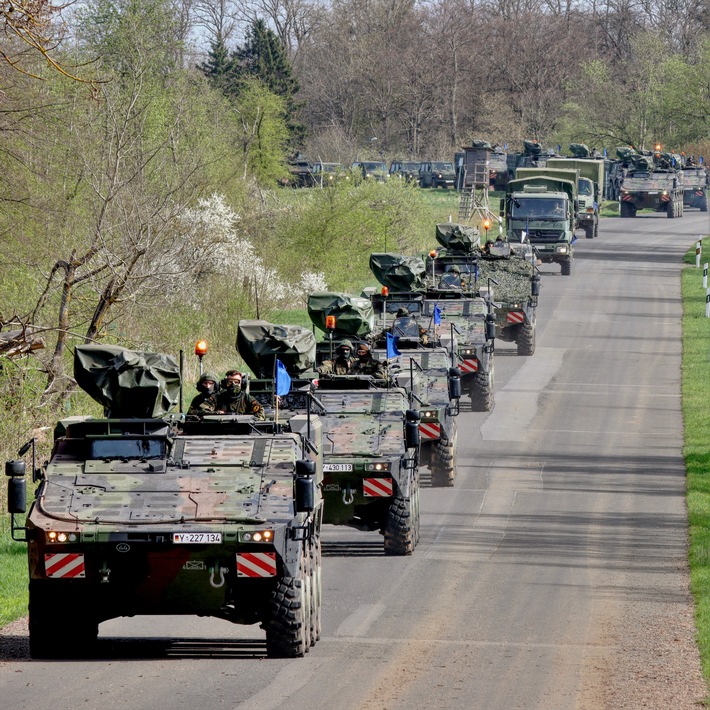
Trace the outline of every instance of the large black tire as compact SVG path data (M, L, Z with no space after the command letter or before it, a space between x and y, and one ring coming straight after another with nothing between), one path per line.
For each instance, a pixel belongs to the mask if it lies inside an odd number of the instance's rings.
M471 401L472 411L491 411L494 404L494 398L492 378L486 373L479 371L471 378L471 383L469 391Z
M411 555L416 544L418 520L416 503L415 499L418 494L418 485L410 491L410 497L405 497L400 494L396 495L389 507L384 528L384 551L386 555L398 556Z
M565 258L565 260L561 262L561 275L567 276L571 275L572 271L572 256Z
M536 345L536 334L535 325L527 321L520 326L516 340L518 356L530 356L534 354Z
M672 201L667 203L667 208L666 210L668 219L669 218L674 218L677 216L676 213L676 201Z
M93 649L96 643L98 634L98 623L92 613L90 605L76 605L77 613L73 614L68 612L69 603L62 604L59 595L55 601L31 584L29 598L29 641L31 658L39 659L88 658L93 657Z
M435 445L433 452L432 460L430 466L432 487L453 487L456 474L456 432L452 431L452 438L447 439L442 437Z
M700 199L699 206L699 208L701 212L708 212L708 207L707 194Z
M631 203L621 201L620 204L620 217L625 218L632 218L636 216L636 211Z
M595 225L593 224L584 224L585 238L590 239L594 238L595 234Z
M305 656L310 644L310 601L308 592L310 585L307 556L301 546L298 577L285 576L279 580L276 588L272 593L269 603L268 617L265 623L267 655L272 658L292 658Z

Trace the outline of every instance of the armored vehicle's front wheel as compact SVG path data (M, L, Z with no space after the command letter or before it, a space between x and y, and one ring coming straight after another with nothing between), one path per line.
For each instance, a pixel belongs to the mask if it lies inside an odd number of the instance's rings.
M471 383L469 392L473 411L490 411L493 407L494 401L494 397L492 379L487 372L478 371L471 379Z
M40 659L53 659L91 657L93 647L96 643L98 632L98 624L87 605L79 606L80 612L71 616L65 609L71 605L64 606L59 595L50 597L31 583L29 597L29 641L31 658Z
M418 536L418 485L414 485L410 492L410 496L405 497L398 493L394 498L388 510L384 530L384 551L386 555L412 555Z
M526 322L520 325L516 340L517 348L517 355L522 356L529 356L534 355L536 344L535 326L529 322Z
M593 224L584 224L585 238L590 239L594 238L595 234L595 225Z
M620 202L620 216L623 218L632 218L636 216L636 211L633 205L627 202Z
M272 593L269 603L269 616L265 623L267 655L271 657L284 658L303 657L310 646L310 595L311 583L307 554L301 545L298 577L285 576L279 580L276 588Z
M708 205L707 196L705 196L700 199L699 206L699 208L701 212L708 212Z
M565 260L561 262L561 275L567 275L565 276L571 275L572 269L572 256L565 258Z
M674 218L677 216L676 211L677 213L676 201L672 201L667 203L667 210L666 208L668 218Z
M438 441L432 453L432 460L430 465L431 473L432 486L437 487L453 487L456 474L456 433L454 429L451 438L447 439L443 438Z

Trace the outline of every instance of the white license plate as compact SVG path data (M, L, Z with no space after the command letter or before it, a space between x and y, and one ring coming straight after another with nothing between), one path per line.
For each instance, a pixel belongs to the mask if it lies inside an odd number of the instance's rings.
M354 469L352 464L323 464L323 473L332 472L350 472Z
M654 195L658 194L658 191L650 191L646 194L653 195Z
M172 533L172 540L174 544L218 544L222 542L222 533L216 532L190 532L188 533Z

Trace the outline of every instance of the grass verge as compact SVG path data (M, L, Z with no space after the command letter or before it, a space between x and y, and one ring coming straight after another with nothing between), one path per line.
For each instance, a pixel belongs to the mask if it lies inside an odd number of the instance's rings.
M682 383L682 401L685 435L684 448L687 476L687 499L689 520L691 589L695 600L697 636L704 676L710 682L710 406L710 322L705 316L705 291L702 286L702 269L695 268L695 247L685 255L684 262L690 266L682 271L683 328Z
M26 615L28 602L28 576L27 553L26 544L12 541L9 530L9 515L3 514L0 518L2 522L2 529L0 536L0 627L20 617Z

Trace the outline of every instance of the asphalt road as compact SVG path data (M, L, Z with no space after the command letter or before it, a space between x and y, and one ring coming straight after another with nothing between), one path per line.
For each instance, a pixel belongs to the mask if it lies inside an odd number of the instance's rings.
M680 258L700 234L710 232L707 216L691 209L676 221L648 214L634 220L604 219L597 240L579 239L572 276L562 277L557 266L543 265L536 354L528 358L516 357L511 345L500 344L496 353L496 407L489 414L464 412L459 417L458 473L455 488L422 490L422 540L410 558L384 558L380 535L330 527L324 529L324 637L304 659L266 660L262 631L208 619L161 617L113 620L100 625L100 660L70 662L31 662L22 633L6 639L0 659L0 696L4 708L121 708L386 709L412 708L549 709L600 708L608 669L622 662L617 631L635 608L686 608L689 604L684 569L686 530L680 401Z

